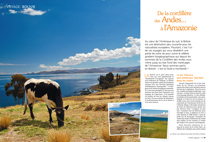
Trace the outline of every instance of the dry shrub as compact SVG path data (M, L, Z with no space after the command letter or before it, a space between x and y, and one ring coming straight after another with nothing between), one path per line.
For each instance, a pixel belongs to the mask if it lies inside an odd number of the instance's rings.
M108 105L106 104L102 104L101 107L103 111L108 111Z
M7 129L11 123L11 119L9 117L5 116L3 116L0 120L0 128L3 129Z
M125 98L126 96L126 94L120 94L120 98Z
M85 119L87 120L90 120L90 117L88 116L87 115Z
M102 105L96 104L93 109L95 111L108 111L108 105L106 104L100 104Z
M90 117L83 114L82 113L81 118L86 120L90 120Z
M110 136L109 133L109 129L107 126L106 128L102 128L101 132L100 133L101 138L105 140L107 142L121 142L124 138L124 136L123 135L117 136Z
M94 111L98 111L101 110L101 105L97 104L96 104L93 109Z
M52 129L48 131L46 139L48 142L71 142L72 136L67 130L56 130Z
M90 104L87 106L85 106L87 107L83 110L88 111L92 110L97 111L108 111L108 105L106 104L101 104L103 105L97 104L94 106Z
M87 111L88 111L93 109L93 105L90 104L86 106L84 110Z
M114 99L116 97L111 95L109 98L110 99Z
M85 119L85 115L83 113L81 116L81 119Z

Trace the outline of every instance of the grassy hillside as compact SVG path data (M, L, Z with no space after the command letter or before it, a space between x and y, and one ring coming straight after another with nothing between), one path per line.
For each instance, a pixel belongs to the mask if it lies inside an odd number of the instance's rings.
M156 121L154 122L142 122L140 125L140 137L151 138L161 138L166 139L167 137L167 121Z
M0 108L0 118L5 115L10 117L12 119L12 123L9 128L4 130L0 130L0 140L8 137L11 141L15 141L17 142L22 141L26 142L31 141L38 141L36 142L46 141L46 135L49 130L56 129L69 130L69 131L73 137L71 141L78 142L93 142L91 141L100 142L105 142L100 136L101 129L108 127L108 113L105 108L109 102L125 102L140 101L140 72L139 71L132 73L128 76L123 78L124 84L105 90L89 95L68 97L63 99L64 101L64 106L69 105L69 109L65 113L65 126L61 128L57 128L57 123L55 113L53 113L53 123L51 124L48 122L49 116L46 105L45 103L41 102L36 103L33 110L35 117L35 121L30 118L29 108L27 109L27 113L23 116L24 106L18 105L5 108ZM125 136L123 142L131 141L134 142L140 141L139 136L135 135L136 136ZM85 108L88 108L89 106L93 106L92 110L85 111ZM123 95L124 93L126 97L120 98L120 95Z
M109 112L110 118L117 117L128 117L133 116L133 115L126 113L124 113L117 111L114 110Z

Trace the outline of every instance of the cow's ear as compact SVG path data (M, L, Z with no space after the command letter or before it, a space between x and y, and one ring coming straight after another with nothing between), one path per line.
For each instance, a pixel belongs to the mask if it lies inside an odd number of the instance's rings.
M66 111L68 109L69 105L68 104L65 108L64 106L64 111Z
M55 112L56 109L52 107L51 106L52 112Z

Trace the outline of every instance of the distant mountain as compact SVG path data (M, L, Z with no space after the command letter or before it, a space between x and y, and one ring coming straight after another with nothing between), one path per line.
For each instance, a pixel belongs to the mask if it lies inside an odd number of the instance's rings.
M98 68L82 69L78 69L64 70L48 71L44 71L33 73L35 72L29 73L27 74L67 74L82 73L101 73L116 72L132 72L140 70L140 66L136 66L134 67L106 67Z
M159 117L168 118L168 115L166 114L159 114L151 117Z
M110 116L110 118L119 117L129 117L134 116L134 115L126 113L121 112L114 110L109 112Z

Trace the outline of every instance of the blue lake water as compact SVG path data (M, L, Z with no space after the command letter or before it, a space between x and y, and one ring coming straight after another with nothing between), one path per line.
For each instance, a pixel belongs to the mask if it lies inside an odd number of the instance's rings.
M142 122L148 122L161 121L168 121L168 118L160 117L148 117L142 116L140 120Z
M106 73L81 73L77 74L54 74L36 75L23 75L27 77L27 78L46 79L50 79L55 81L59 83L61 88L63 98L64 97L77 95L76 94L75 92L78 92L84 89L85 88L89 88L94 85L98 84L98 80L97 80L100 75L106 75ZM11 75L0 75L0 107L3 107L15 105L15 101L13 96L6 96L5 89L4 87L7 82L10 82L11 78ZM120 75L125 75L129 74L126 72L122 72L124 73L118 73ZM114 73L115 76L117 73ZM21 99L20 102L21 103L22 103Z

